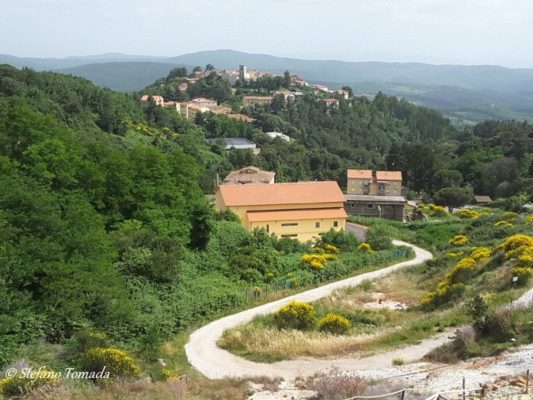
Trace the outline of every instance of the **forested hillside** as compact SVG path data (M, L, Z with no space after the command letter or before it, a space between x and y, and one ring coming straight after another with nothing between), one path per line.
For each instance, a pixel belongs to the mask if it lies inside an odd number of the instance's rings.
M156 325L159 292L150 285L180 282L180 262L189 248L205 247L208 233L207 221L210 211L196 180L202 168L177 145L167 142L165 148L149 144L130 144L123 139L127 124L143 120L138 105L131 97L97 88L87 81L54 74L2 67L0 74L0 238L0 331L3 341L0 351L0 365L10 359L22 343L43 337L52 342L62 341L85 326L104 327L127 339L145 335L152 329L165 329L165 323ZM168 325L181 324L174 319L169 319Z
M303 95L285 103L276 97L270 107L243 108L242 111L256 119L254 125L232 120L223 115L204 114L194 122L205 130L206 137L247 137L261 146L261 154L257 156L245 151L227 152L213 148L223 156L215 171L222 175L232 168L253 164L277 172L278 181L335 179L343 186L347 168L354 167L399 169L404 172L404 183L411 192L410 197L418 195L428 200L442 188L468 186L474 193L506 198L523 193L533 194L533 157L531 151L533 143L533 125L516 121L489 121L459 130L438 112L380 93L371 100L365 97L339 98L339 107L329 108L319 101L325 96L299 87L292 89L303 90ZM212 76L203 79L189 86L187 92L179 92L177 86L188 72L183 68L176 68L166 77L147 87L142 93L161 95L168 99L181 101L196 97L211 97L236 110L241 110L243 96L249 94L266 95L276 90L290 88L282 78L264 78L240 86L238 81L233 95L226 80ZM290 142L269 139L261 132L281 131L294 139ZM156 123L163 124L162 110L157 111L155 105L150 105ZM208 168L214 176L213 165Z
M270 291L286 291L349 275L365 268L375 268L407 255L388 249L371 254L357 252L353 239L342 234L324 236L324 243L349 249L324 272L301 266L300 260L310 247L289 239L276 240L262 231L251 234L244 230L231 214L214 215L204 193L212 191L212 173L257 161L247 159L248 154L219 152L204 145L204 128L182 119L174 112L148 104L143 107L134 97L99 88L85 80L52 73L42 73L2 66L0 70L0 301L0 367L33 352L28 348L38 342L43 351L55 351L54 345L67 345L67 353L52 357L55 365L79 365L85 339L103 336L101 344L129 350L147 360L157 359L160 344L174 335L223 313L247 306L265 286ZM302 154L321 153L295 143L287 147L273 143L271 149L279 154L295 148ZM245 124L224 122L241 133L259 131ZM307 164L309 175L315 174L312 164ZM32 356L29 361L49 362ZM217 131L206 122L209 132Z
M204 194L212 194L217 174L223 177L229 170L251 164L277 172L278 181L336 179L343 185L347 167L392 168L404 170L408 189L428 198L443 187L472 185L477 191L501 197L531 192L531 125L515 122L488 122L460 132L436 112L381 94L371 101L363 97L340 101L339 109L325 109L311 92L288 104L274 102L271 108L242 109L257 120L255 126L223 115L205 114L193 122L183 119L173 110L139 102L137 97L99 88L86 80L53 73L43 73L0 66L0 332L0 365L4 366L24 353L32 343L55 344L75 343L84 332L104 332L108 342L153 360L162 341L225 312L247 306L262 289L282 291L313 285L392 262L402 255L387 249L371 254L358 252L350 238L339 235L325 235L322 242L340 247L338 258L322 271L310 270L299 263L310 247L288 239L276 240L263 232L247 233L231 214L214 215ZM234 93L221 81L209 77L191 86L186 96L220 96L220 101L238 109L243 94L269 90L257 87L240 87ZM205 137L249 137L259 144L262 152L257 157L248 151L229 151L205 144ZM262 131L279 130L294 138L290 142L269 139ZM149 89L166 91L174 75Z

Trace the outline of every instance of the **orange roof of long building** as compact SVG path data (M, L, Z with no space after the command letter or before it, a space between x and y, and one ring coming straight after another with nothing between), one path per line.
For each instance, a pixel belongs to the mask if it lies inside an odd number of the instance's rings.
M220 193L226 206L276 205L297 204L345 203L345 198L337 182L333 181L317 182L281 183L266 185L262 184L236 185L223 185L219 187Z
M376 179L379 181L387 181L394 180L401 181L402 179L402 172L400 171L377 171L376 174Z
M353 179L372 179L372 170L359 170L349 169L347 173L347 177Z
M283 221L296 220L307 220L343 218L347 218L347 214L343 208L326 208L324 209L289 210L275 211L249 211L247 214L249 222Z

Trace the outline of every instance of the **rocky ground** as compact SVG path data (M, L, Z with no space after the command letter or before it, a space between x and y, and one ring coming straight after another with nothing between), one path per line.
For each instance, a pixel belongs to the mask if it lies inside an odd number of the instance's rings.
M508 352L495 357L473 359L468 361L453 365L449 365L420 362L380 369L372 369L362 370L356 374L372 381L382 381L390 383L391 387L408 389L406 398L427 398L440 392L448 399L462 398L462 393L445 393L461 390L464 377L466 390L484 390L485 398L526 399L533 399L533 344L512 352ZM282 400L292 399L296 400L313 399L317 397L317 392L303 387L302 380L293 380L281 381L277 389L269 386L269 390L263 390L263 385L257 385L253 387L256 392L248 399L253 400ZM524 394L526 382L525 376L527 369L531 370L529 395ZM335 371L331 373L344 374L356 375L352 372ZM476 392L478 399L481 392Z

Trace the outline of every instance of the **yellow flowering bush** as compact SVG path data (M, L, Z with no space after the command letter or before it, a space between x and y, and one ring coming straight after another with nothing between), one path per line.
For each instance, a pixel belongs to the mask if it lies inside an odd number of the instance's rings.
M311 328L315 322L315 311L312 305L298 301L293 301L280 308L274 315L276 324L279 329L292 329L305 330Z
M469 240L468 239L465 235L456 235L455 237L448 242L450 243L448 244L460 247L458 246L463 246L467 244L468 244Z
M424 295L421 300L421 304L425 306L431 305L435 306L449 301L461 295L465 288L462 283L469 280L476 274L479 265L488 261L492 254L492 249L488 247L475 247L470 250L470 255L459 260L445 276L443 280L439 282L435 290ZM457 256L463 253L461 251L456 253L448 253L448 256Z
M488 247L473 247L471 250L470 257L476 261L477 262L484 262L488 260L491 257L492 253L492 249Z
M310 267L315 270L320 270L324 269L328 261L336 259L336 255L325 253L320 254L316 253L309 254L304 254L301 259L301 265Z
M506 259L517 257L524 253L527 248L533 247L533 237L525 234L516 234L509 237L502 243L497 247L504 250Z
M468 209L460 209L458 212L459 217L465 219L475 219L479 218L480 214L480 213L474 210Z
M518 265L522 267L533 267L533 247L528 247L523 250L522 254L518 256Z
M477 264L476 260L471 257L466 257L462 259L446 274L445 279L448 283L453 284L466 281L472 277L475 273Z
M512 227L514 225L511 222L502 220L497 222L494 225L495 227L508 228Z
M449 257L454 258L459 257L465 254L463 253L465 252L460 251L458 252L448 252L446 255Z
M502 217L504 219L502 220L507 220L507 221L516 219L518 218L518 214L516 212L512 212L508 211L509 212L505 212Z
M533 274L533 268L525 267L515 267L513 270L513 276L517 278L517 283L520 285L525 285L529 280Z
M98 372L104 369L109 372L112 378L125 377L138 377L140 374L140 369L132 357L125 352L121 350L113 348L100 348L96 347L88 350L82 357L81 363L84 370L91 372Z
M529 214L525 216L524 220L529 223L533 223L533 214Z
M439 217L443 217L448 215L448 211L442 206L435 205L430 203L429 208L433 213L434 215Z
M8 397L19 396L30 393L39 387L46 385L56 384L59 380L59 373L46 369L36 369L24 374L20 372L12 377L7 377L1 380L0 381L0 393Z
M365 252L371 253L374 252L374 251L369 243L360 243L357 248L362 251Z
M335 254L339 253L340 249L334 245L326 243L314 248L313 250L314 252L331 254Z
M447 281L441 281L438 285L436 290L431 292L426 293L421 300L421 304L424 306L436 306L445 303L461 296L465 289L464 285L459 283L450 285Z
M319 331L326 332L338 335L346 333L351 327L351 322L346 318L340 315L336 314L329 313L324 317L319 320L318 325Z
M164 368L159 371L162 380L166 382L173 381L174 381L180 378L179 377L177 373L174 369L168 368Z

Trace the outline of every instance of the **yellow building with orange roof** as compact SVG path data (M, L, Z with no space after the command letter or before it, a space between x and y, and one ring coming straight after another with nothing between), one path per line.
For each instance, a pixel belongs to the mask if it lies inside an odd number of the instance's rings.
M215 207L217 211L231 210L239 217L243 226L250 231L263 228L269 233L280 237L289 237L304 242L318 238L320 234L332 229L337 230L345 229L347 215L344 209L345 197L337 183L333 181L320 182L281 183L265 185L259 184L237 185L222 185L217 189Z

